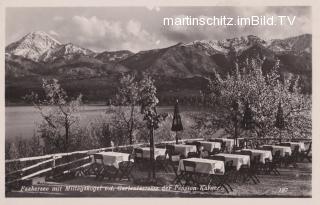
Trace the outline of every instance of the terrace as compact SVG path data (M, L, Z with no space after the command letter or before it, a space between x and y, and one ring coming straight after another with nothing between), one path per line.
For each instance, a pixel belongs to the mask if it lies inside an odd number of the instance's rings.
M43 156L39 157L27 158L6 161L6 197L13 197L102 197L311 197L311 187L312 165L309 160L311 155L311 143L305 142L300 145L305 147L299 153L298 158L292 161L285 152L276 168L281 175L271 171L266 159L270 157L275 163L276 159L276 154L267 147L263 148L262 144L276 144L271 141L262 141L257 145L247 144L237 150L233 147L230 151L228 147L218 146L219 151L215 148L216 154L211 152L212 156L199 155L195 156L192 149L179 149L194 146L197 154L200 147L200 152L204 153L203 148L211 148L207 146L198 147L199 143L210 145L219 144L222 139L206 141L202 139L195 139L191 141L182 141L178 150L181 158L173 167L171 162L174 154L169 154L167 144L174 146L173 142L165 142L155 147L156 180L151 183L152 173L150 162L150 152L144 151L140 158L136 151L140 146L144 150L151 149L145 144L106 148ZM106 162L111 160L110 156L120 156L116 153L124 153L123 156L128 156L127 161L131 161L129 157L134 156L131 169L123 169L129 172L113 172L121 167L113 169L109 166L102 168L97 156L103 156L102 161ZM248 148L253 154L257 152L266 153L270 151L271 155L261 155L265 163L259 163L257 167L252 157L248 162L250 166L250 172L244 172L247 155L244 148ZM193 171L187 170L182 166L188 166L182 161L190 161L206 163L213 162L214 169L207 172L205 166L198 164ZM290 156L294 155L295 146L290 147L285 143L279 144L273 150L290 150ZM239 161L233 160L233 169L228 171L228 156L238 156ZM215 182L221 182L225 185L229 184L233 189L225 188ZM225 156L225 161L217 161L218 154ZM221 174L217 169L220 162L224 165ZM259 182L252 180L251 176L259 178ZM181 182L174 180L180 175ZM187 157L183 157L181 153L186 153ZM237 168L239 162L243 163ZM160 150L166 150L163 154ZM166 157L162 159L164 153ZM209 183L210 179L214 183ZM113 155L109 154L111 150Z

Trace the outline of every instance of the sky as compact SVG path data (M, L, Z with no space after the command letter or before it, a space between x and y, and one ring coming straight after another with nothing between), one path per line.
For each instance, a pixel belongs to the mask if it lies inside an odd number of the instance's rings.
M105 51L128 50L135 52L151 49L167 47L180 42L186 43L198 40L218 40L249 35L255 35L266 40L290 37L312 32L311 23L311 7L285 7L129 7L58 7L54 8L38 7L12 7L6 9L6 45L18 40L28 33L35 31L44 31L62 43L72 43L82 47L90 49L97 52ZM238 16L248 17L253 15L262 16L296 16L295 23L291 26L287 24L283 26L212 26L208 25L202 26L163 26L163 18L168 17L183 17L187 16L196 17L217 17L224 16L236 18Z

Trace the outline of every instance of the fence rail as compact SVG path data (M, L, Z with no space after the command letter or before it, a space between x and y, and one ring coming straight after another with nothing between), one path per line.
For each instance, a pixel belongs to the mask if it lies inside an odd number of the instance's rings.
M59 153L40 156L20 158L16 159L5 160L6 169L6 185L8 185L26 180L27 180L33 177L45 175L47 177L53 177L54 175L65 174L73 172L90 165L90 155L98 152L112 150L118 150L132 148L147 145L147 143L141 143L137 144L131 145L126 145L111 147L107 147L95 149L86 150L70 152L66 153ZM16 164L29 163L35 161L37 161L33 164L22 168L11 168L15 170L7 170L12 165ZM158 144L166 144L175 143L175 141L165 141ZM179 140L182 142L190 140L203 140L203 138L198 138L196 139L191 139ZM58 173L52 173L58 170ZM58 163L59 159L62 162ZM31 170L35 170L32 173ZM38 162L42 159L43 161ZM26 173L29 171L31 173Z
M5 160L6 172L6 185L21 182L37 176L54 177L60 174L65 174L74 172L88 166L92 163L90 156L91 155L98 152L112 150L118 150L127 149L126 152L130 147L131 151L136 147L147 145L147 143L142 143L138 144L130 145L125 145L113 147L107 147L95 149L86 150L70 152L66 153L59 153L40 156L30 157L15 159ZM247 140L252 140L261 142L274 141L279 141L279 138L251 138ZM176 141L164 141L157 144L172 144ZM204 140L204 138L198 138L196 139L188 139L180 140L180 142L191 140ZM311 139L306 139L294 139L301 141L311 141ZM26 166L21 168L22 164ZM30 165L33 161L35 163Z

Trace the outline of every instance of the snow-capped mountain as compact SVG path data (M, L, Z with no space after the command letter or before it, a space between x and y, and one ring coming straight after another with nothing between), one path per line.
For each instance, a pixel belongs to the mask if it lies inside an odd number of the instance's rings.
M122 50L118 51L105 51L96 55L95 58L102 61L103 62L118 62L125 59L130 56L134 54L130 51L126 50Z
M60 45L53 49L50 49L44 53L43 54L39 59L41 61L48 62L52 62L57 59L70 60L80 56L93 56L95 53L92 51L88 49L79 47L79 46L74 45L71 43L67 43L69 44Z
M33 32L26 35L21 39L11 44L6 47L6 53L13 54L11 55L21 56L25 58L30 59L34 61L39 61L40 57L46 52L52 49L54 49L61 45L61 43L44 32L42 31L35 31L37 32Z
M29 91L39 87L42 78L54 77L64 81L69 89L86 95L90 99L96 99L100 96L108 97L117 86L119 74L129 72L138 75L145 73L151 74L155 79L160 92L166 93L168 89L177 90L176 94L190 91L197 93L204 86L208 77L215 73L219 73L222 77L232 72L234 60L237 60L241 67L247 58L261 58L266 60L262 67L266 71L271 69L276 60L280 60L280 71L284 76L293 75L299 75L303 92L311 92L312 60L312 49L311 42L312 36L308 34L284 39L279 39L266 41L252 35L223 40L198 40L188 43L179 43L166 48L141 51L135 54L129 51L105 51L97 54L88 49L80 47L70 43L64 45L43 32L34 32L27 35L20 40L7 46L5 60L6 90L12 100L18 100Z
M312 49L312 39L311 34L306 34L298 36L284 39L275 39L270 41L268 48L276 52L294 51L299 53L304 52L311 53Z

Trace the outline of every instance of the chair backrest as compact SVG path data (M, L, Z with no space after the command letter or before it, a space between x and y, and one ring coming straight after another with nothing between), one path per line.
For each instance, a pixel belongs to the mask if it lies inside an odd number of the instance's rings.
M143 158L143 150L139 148L135 148L134 151L136 155L136 157L141 158Z
M239 146L240 148L244 148L245 146L245 140L243 139L241 140L239 140Z
M166 144L158 144L154 146L157 148L166 148Z
M166 149L172 151L172 153L175 149L174 145L170 144L167 144L166 147Z
M221 144L221 150L219 151L224 152L226 149L226 142L221 140L220 142Z
M310 142L306 152L307 156L309 154L312 148L312 142Z
M241 155L249 155L251 159L252 153L253 152L249 151L245 150L247 151L244 150L242 150L238 153Z
M215 155L213 154L218 154L220 151L221 150L217 148L213 148L213 150L208 154Z
M196 164L195 162L191 161L183 160L184 171L187 172L188 172L187 169L187 168L191 168L192 171L190 172L195 172Z
M100 164L104 164L103 160L103 156L100 154L96 154L98 153L94 154L93 155L95 163L99 162L98 161L98 160L102 163Z
M195 152L189 152L187 158L198 158L199 156L199 154Z
M214 155L213 156L209 156L209 159L221 161L225 161L225 157L224 156L220 156Z
M273 147L271 146L263 146L263 148L264 150L273 151Z
M278 159L282 156L279 155L281 154L280 150L277 150L274 155L273 157L274 159Z
M233 167L233 161L231 160L225 162L225 167L228 168Z
M258 165L260 162L260 156L254 156L252 162L253 165Z
M283 142L285 143L280 143L280 146L285 146L290 147L292 145L289 143Z
M208 139L208 141L213 142L218 142L222 143L224 141L221 139Z

